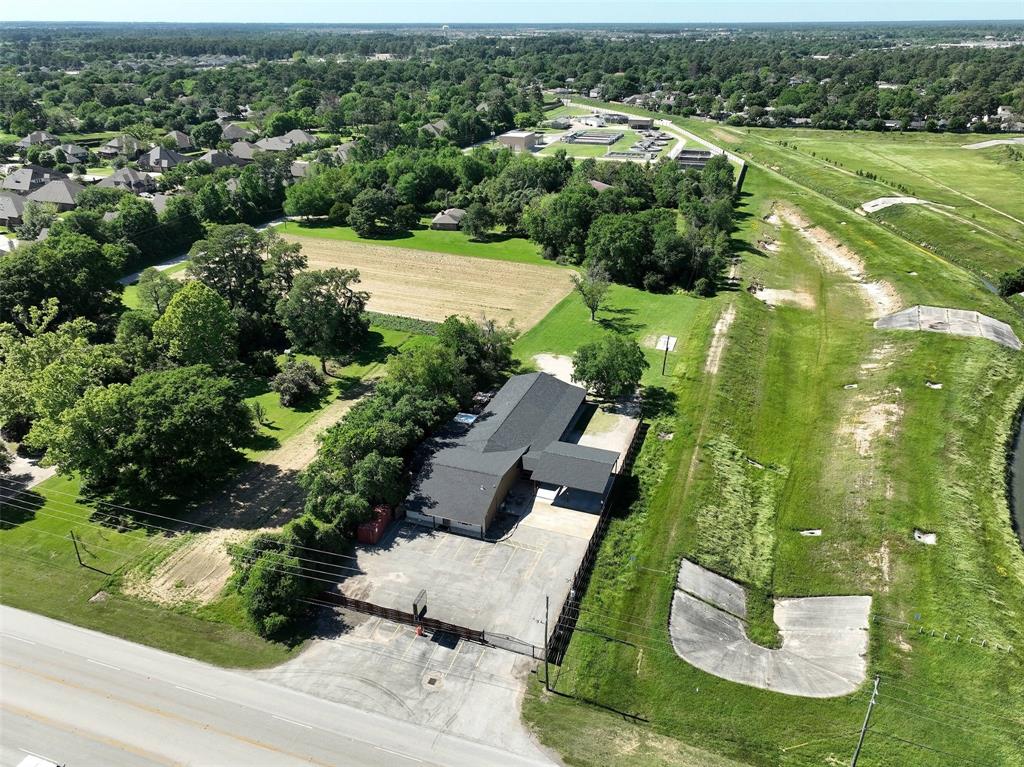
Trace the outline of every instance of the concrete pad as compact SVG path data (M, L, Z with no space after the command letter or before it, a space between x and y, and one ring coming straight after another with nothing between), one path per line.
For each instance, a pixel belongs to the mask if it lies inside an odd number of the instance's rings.
M681 566L672 605L669 628L674 650L687 662L708 673L735 682L786 694L816 698L836 697L853 693L865 680L871 598L867 596L780 599L775 602L774 619L779 627L782 644L779 649L769 649L753 643L746 637L744 620L721 606L742 606L745 616L745 592L741 586L685 560Z
M922 305L913 307L881 318L874 323L875 329L898 330L916 330L943 333L965 337L978 337L990 340L1017 351L1022 350L1022 344L1010 325L975 311Z
M736 583L684 559L681 563L677 579L677 588L690 594L705 602L740 618L746 618L746 596L743 587Z

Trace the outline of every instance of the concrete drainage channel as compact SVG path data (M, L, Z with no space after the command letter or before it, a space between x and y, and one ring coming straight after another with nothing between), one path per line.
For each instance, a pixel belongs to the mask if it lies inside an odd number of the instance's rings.
M776 599L774 616L782 638L782 646L775 651L750 642L745 633L746 593L742 586L684 559L681 563L671 610L669 626L673 646L679 656L697 668L721 678L754 687L797 696L816 698L840 697L856 691L865 680L871 596Z

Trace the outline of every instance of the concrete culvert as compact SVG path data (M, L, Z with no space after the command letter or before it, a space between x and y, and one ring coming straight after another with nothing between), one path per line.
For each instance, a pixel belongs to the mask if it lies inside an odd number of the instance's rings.
M920 543L927 545L936 545L937 541L937 534L925 532L915 529L914 532L914 539Z

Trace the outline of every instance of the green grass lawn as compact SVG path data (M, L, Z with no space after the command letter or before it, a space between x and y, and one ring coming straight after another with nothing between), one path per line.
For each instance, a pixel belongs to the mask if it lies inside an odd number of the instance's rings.
M78 479L57 476L0 507L0 602L224 666L257 667L273 665L288 659L297 647L261 639L250 628L237 594L227 593L208 605L169 608L126 596L119 589L125 572L150 569L169 555L183 538L166 537L162 531L139 528L126 530L110 525L109 506L98 512L80 500ZM366 345L347 365L329 365L332 374L327 391L318 400L293 408L284 408L265 381L250 381L247 402L260 401L268 415L255 440L242 454L251 461L291 439L339 396L352 396L359 384L380 374L390 355L418 344L434 342L429 336L373 327ZM78 567L69 533L75 531L86 568ZM159 512L173 517L177 509L171 506ZM100 591L102 597L90 601Z
M882 691L860 764L869 767L972 763L1024 766L1024 557L1009 524L1005 495L1003 451L1015 407L1024 395L1024 357L990 342L932 334L875 331L850 280L822 269L799 233L773 229L763 220L777 199L795 205L864 258L870 278L889 280L906 306L922 303L977 309L1012 323L1021 335L1024 325L1009 306L984 290L974 276L815 193L754 166L748 174L737 237L750 244L740 274L774 287L804 290L815 297L815 309L769 308L745 292L700 301L678 348L668 389L674 412L655 421L650 433L671 432L673 440L647 439L637 463L638 489L623 496L597 560L579 626L557 678L557 691L579 699L548 696L534 687L523 711L543 742L560 750L568 764L653 765L668 761L635 746L665 737L754 766L848 764L867 703L867 689L836 700L801 699L740 686L700 672L676 656L665 629L679 557L688 556L780 597L872 593L875 614L909 624L872 623L868 673L883 675ZM899 421L868 458L857 454L846 431L871 402L896 400L902 409ZM704 362L718 311L732 301L737 311L717 377L704 374ZM938 533L938 546L923 546L912 539L914 528ZM758 489L764 507L756 512L735 500ZM780 253L765 253L752 246L769 235L779 238ZM870 373L861 367L877 349L886 349L883 364ZM627 738L622 713L648 720ZM897 741L893 737L941 749L948 757ZM700 754L670 763L715 764ZM530 331L520 342L519 353L534 353ZM798 535L808 527L824 529L820 539ZM965 642L971 636L988 639L985 649ZM1013 654L992 650L991 643L1018 648ZM558 341L544 321L535 331ZM564 331L561 349L572 347L572 331ZM759 485L769 469L775 475L770 486ZM943 390L928 389L925 380L943 382Z
M544 111L544 120L551 120L563 117L575 117L593 114L593 110L579 107L561 105L553 109Z
M531 365L534 355L545 353L571 356L580 345L597 340L609 332L625 333L635 338L643 347L650 366L643 378L644 385L665 387L670 384L681 358L678 351L669 352L666 375L661 374L664 353L656 350L652 341L659 335L675 336L680 340L677 349L683 347L695 330L695 317L709 314L710 302L684 294L654 294L621 285L612 285L603 308L598 313L596 322L590 321L589 312L575 291L565 298L539 323L524 334L516 343L515 354L526 365Z
M113 174L115 169L111 166L96 166L92 167L87 167L84 171L83 175L90 175L102 177L107 177Z
M124 286L122 296L122 301L129 309L136 309L140 307L138 295L138 283ZM162 271L169 276L182 271L187 267L188 261L183 261L169 267Z
M552 144L541 150L538 154L545 155L552 154L562 148L569 156L578 158L601 157L611 151L620 152L629 150L641 137L634 131L622 129L623 137L610 146L604 145L570 144L560 141ZM609 129L593 129L605 132L621 132L617 129L607 128Z
M32 492L2 506L0 532L0 599L3 603L224 666L261 667L284 662L296 649L259 638L255 633L224 621L211 620L118 595L117 585L125 566L157 553L166 541L158 535L148 536L143 529L127 532L94 523L103 517L92 517L92 509L76 504L79 487L74 478L53 477L37 486ZM69 535L74 530L86 568L78 565Z
M441 231L428 228L430 218L423 218L421 227L407 232L376 238L362 238L351 227L325 226L317 222L304 222L290 221L275 228L278 233L397 247L466 256L540 265L557 266L540 256L536 244L527 239L498 233L492 234L491 239L484 242L473 241L466 235L457 231Z

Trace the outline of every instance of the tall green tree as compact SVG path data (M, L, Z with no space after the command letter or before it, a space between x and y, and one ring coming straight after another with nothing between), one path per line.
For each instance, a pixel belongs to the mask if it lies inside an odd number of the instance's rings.
M365 306L370 294L356 290L351 286L359 282L358 270L330 270L304 272L299 274L287 296L278 303L277 310L291 343L299 350L316 356L320 359L322 371L327 372L326 361L328 357L337 357L354 351L365 336L369 324L365 314Z
M137 286L137 295L141 308L152 313L158 317L164 313L171 299L184 285L182 281L171 278L165 272L150 266L140 274Z
M217 292L199 281L189 281L170 300L165 311L153 324L153 337L155 343L172 362L185 366L204 364L214 368L220 368L237 358L237 326L228 304Z
M607 270L601 263L594 261L588 264L583 274L574 273L570 276L575 290L580 296L582 301L589 311L591 322L595 321L597 311L599 311L610 286L610 280Z
M644 372L650 366L642 350L635 340L618 334L608 334L600 340L579 347L573 358L573 380L584 384L587 388L604 397L616 397L632 394L638 386Z

